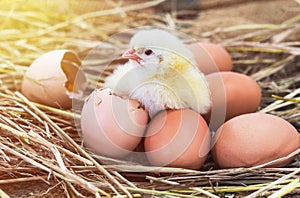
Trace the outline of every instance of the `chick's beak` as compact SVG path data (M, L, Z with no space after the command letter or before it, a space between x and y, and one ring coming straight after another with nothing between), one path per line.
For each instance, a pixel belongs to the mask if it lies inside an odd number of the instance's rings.
M139 62L143 59L137 54L135 49L130 49L126 51L122 56L123 58L133 60L137 62L137 63L141 63Z

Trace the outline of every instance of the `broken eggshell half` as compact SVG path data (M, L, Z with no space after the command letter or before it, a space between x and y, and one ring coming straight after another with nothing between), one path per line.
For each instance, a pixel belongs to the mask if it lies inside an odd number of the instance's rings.
M54 50L44 54L39 57L30 65L25 74L22 84L21 88L21 92L31 101L50 106L58 108L68 109L72 107L72 98L76 97L80 97L87 86L87 80L83 72L80 67L81 62L78 56L75 52L68 50Z

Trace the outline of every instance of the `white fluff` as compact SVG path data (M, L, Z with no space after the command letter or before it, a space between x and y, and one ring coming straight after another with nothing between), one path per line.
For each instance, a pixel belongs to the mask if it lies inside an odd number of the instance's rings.
M111 76L107 77L103 86L113 89L118 94L126 95L141 102L151 117L161 110L168 109L175 109L190 108L200 113L206 113L210 106L210 94L205 77L194 65L194 59L192 54L178 38L163 30L153 29L155 30L144 30L140 31L133 36L130 42L130 48L136 49L138 54L143 59L140 63L130 60L125 64L118 67ZM145 49L151 49L154 53L151 55L145 55Z

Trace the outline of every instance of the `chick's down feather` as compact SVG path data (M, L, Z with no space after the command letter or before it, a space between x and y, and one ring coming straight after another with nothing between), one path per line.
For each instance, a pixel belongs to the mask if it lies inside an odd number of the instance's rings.
M118 94L126 95L131 98L140 101L148 112L151 118L160 111L166 109L177 109L190 108L200 113L207 113L211 103L209 89L204 75L199 71L191 54L182 42L182 41L166 31L156 29L154 30L143 30L135 34L131 40L130 45L130 57L128 62L116 68L112 75L108 76L105 81L104 86L112 89Z

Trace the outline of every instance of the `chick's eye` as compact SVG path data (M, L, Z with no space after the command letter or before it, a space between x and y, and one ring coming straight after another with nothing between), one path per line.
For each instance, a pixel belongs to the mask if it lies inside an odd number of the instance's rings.
M146 54L148 56L152 54L154 52L150 49L146 49L148 50L145 50L144 54Z

